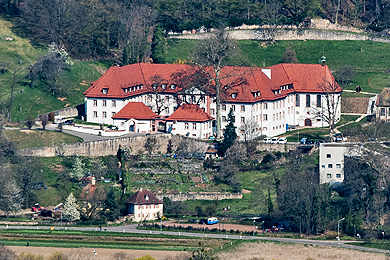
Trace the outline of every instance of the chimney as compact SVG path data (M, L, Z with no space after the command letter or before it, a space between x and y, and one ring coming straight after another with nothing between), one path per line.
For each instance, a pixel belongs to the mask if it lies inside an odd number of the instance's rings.
M271 69L267 69L263 68L261 71L270 79L271 79Z

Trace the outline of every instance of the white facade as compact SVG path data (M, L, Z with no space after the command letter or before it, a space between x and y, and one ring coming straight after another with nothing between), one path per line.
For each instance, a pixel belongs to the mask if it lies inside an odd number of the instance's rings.
M130 205L133 209L133 220L134 222L138 222L146 220L155 220L163 216L163 204L147 204L143 205Z
M123 130L127 132L142 133L148 133L152 131L152 120L146 120L128 119L130 120L124 119L113 119L113 125L117 126L119 130Z
M171 121L167 121L167 132L169 132L173 134L179 134L184 135L189 137L205 139L206 139L213 135L212 122L210 119L209 121L203 122L193 122Z
M361 145L357 144L347 143L321 143L319 149L319 164L320 184L326 183L343 182L344 180L344 156L359 156L361 153Z

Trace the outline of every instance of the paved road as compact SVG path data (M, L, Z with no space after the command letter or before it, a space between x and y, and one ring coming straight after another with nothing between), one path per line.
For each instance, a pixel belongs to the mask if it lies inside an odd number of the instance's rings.
M106 231L115 232L131 233L140 234L160 234L176 236L189 237L215 238L224 239L262 240L269 241L286 242L290 243L303 244L308 244L322 246L327 246L344 248L365 251L383 253L387 253L390 251L386 250L350 245L345 243L352 242L357 242L355 241L342 241L320 240L298 239L287 238L271 237L259 237L224 234L196 233L187 232L165 231L160 231L142 230L136 229L137 225L126 225L122 226L104 227L102 232ZM12 228L13 229L41 229L48 230L52 228L49 226L10 226L0 226L0 229ZM55 229L71 230L88 231L99 231L99 228L93 227L55 227Z

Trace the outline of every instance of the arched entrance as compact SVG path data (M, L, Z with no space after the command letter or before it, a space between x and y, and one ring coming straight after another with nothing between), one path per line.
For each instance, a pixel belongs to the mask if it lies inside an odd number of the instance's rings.
M312 123L311 119L305 119L304 125L307 126L312 126Z
M130 132L135 132L135 122L130 122L129 129Z

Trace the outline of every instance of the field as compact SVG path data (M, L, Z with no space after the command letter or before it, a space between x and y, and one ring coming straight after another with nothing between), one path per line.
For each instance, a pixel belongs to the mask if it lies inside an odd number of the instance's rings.
M353 259L376 260L383 260L387 259L385 254L364 252L353 250L339 248L314 246L297 244L277 243L262 242L258 243L247 243L233 250L219 253L218 255L220 259L249 260L274 260L278 259L299 260L326 260L330 259L345 260Z

